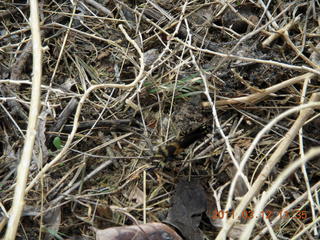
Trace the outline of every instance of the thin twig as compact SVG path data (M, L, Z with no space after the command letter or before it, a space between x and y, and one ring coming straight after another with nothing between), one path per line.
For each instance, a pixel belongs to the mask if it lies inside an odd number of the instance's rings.
M40 177L44 174L54 165L61 160L66 153L73 139L79 125L79 119L82 107L85 101L89 96L91 92L98 89L109 88L130 89L136 86L144 76L144 69L145 67L143 59L143 54L140 48L134 40L132 40L124 29L122 25L119 25L120 30L122 31L126 38L136 49L140 56L140 67L139 72L137 76L133 82L129 84L101 84L92 86L86 90L80 100L75 114L73 128L64 146L56 157L49 163L45 165L42 169L34 178L28 186L25 192L27 192L36 184Z
M297 198L291 203L281 210L284 212L288 211L291 209L292 209L302 201L308 197L308 192L305 192ZM268 230L266 226L253 240L257 240L261 239L262 236L267 233ZM272 226L273 226L283 219L279 214L275 219L272 220L271 225ZM320 181L319 181L311 187L311 191L315 191L315 190L319 189L320 185Z
M271 184L271 186L268 191L264 193L254 209L254 215L253 217L246 226L240 238L240 240L245 240L250 238L253 229L260 216L260 214L264 208L266 204L272 195L277 191L280 186L288 177L291 174L300 166L304 164L308 161L316 156L320 155L320 147L316 147L311 149L310 149L308 153L306 154L304 158L300 158L300 159L292 163L281 173L279 175L275 181ZM304 226L304 229L297 235L293 238L291 239L296 239L300 236L306 231ZM309 226L310 228L316 223L320 220L320 217L319 217L313 221Z
M53 166L62 159L62 158L66 153L71 144L77 130L79 124L79 120L82 107L86 99L87 99L91 92L97 89L109 88L130 89L136 86L144 76L144 71L145 67L143 59L143 54L141 50L135 41L131 39L127 33L124 29L122 25L119 25L120 30L122 31L126 38L136 49L140 56L140 67L139 72L137 76L133 82L129 84L103 84L91 86L89 89L87 89L81 98L76 111L74 121L73 127L72 131L68 137L66 143L57 156L49 163L47 163L29 184L27 188L24 187L24 194L27 194L34 186L43 175ZM37 69L42 66L40 62L39 64L39 59L34 59L33 63L37 65ZM30 113L35 119L37 119L38 113L34 112L31 114L31 110L34 108L31 108ZM3 219L0 224L0 229L5 223L7 219ZM37 82L36 87L40 88L42 82ZM39 70L34 73L37 78L42 79L38 76ZM31 140L26 142L30 145L31 144ZM31 3L34 5L36 1L35 0ZM28 167L24 167L24 169L28 170ZM31 148L32 148L34 140L33 140ZM34 57L39 56L34 54ZM12 227L8 227L8 232L10 228ZM30 132L33 133L35 136L35 132ZM30 21L33 23L36 21ZM24 203L21 200L20 203ZM38 112L39 107L37 107ZM8 238L8 239L14 239L12 238ZM11 235L16 236L10 233ZM37 7L33 7L37 9ZM41 75L41 69L40 72Z
M286 135L286 136L277 149L273 154L260 174L254 183L251 189L244 195L242 200L237 207L234 212L234 218L230 218L218 234L217 239L225 239L229 231L235 223L238 216L241 216L242 211L243 211L251 200L260 189L264 182L267 177L275 165L283 155L286 151L287 148L301 127L304 123L306 119L308 119L312 112L312 108L318 107L320 106L320 102L312 102L312 101L307 104L305 104L292 108L281 114L276 118L269 122L258 134L244 155L241 161L240 168L237 173L232 182L229 193L227 204L227 206L231 206L231 203L236 180L241 173L251 154L258 142L265 133L277 122L287 116L299 110L305 109L307 110L302 111L294 124L290 129ZM319 98L320 94L314 94L312 100ZM311 107L311 110L306 109Z
M178 38L174 38L174 40L188 47L193 50L201 52L226 58L233 59L241 60L246 62L259 63L271 65L273 65L289 69L306 72L314 73L318 75L320 75L320 71L309 67L303 66L297 66L279 62L271 60L266 60L254 58L238 56L237 55L227 54L210 50L197 47L187 43Z
M268 96L282 89L302 81L306 79L311 79L315 77L316 75L312 73L307 73L302 75L301 75L287 80L274 85L261 91L247 96L234 98L223 100L217 100L216 103L217 106L222 106L232 104L253 104L258 102ZM210 103L206 102L202 102L203 107L208 107Z
M315 208L315 204L312 195L309 179L307 172L306 166L305 164L301 166L301 170L303 174L304 179L306 186L308 194L308 198L311 210L313 222L316 218ZM304 150L303 131L303 127L301 127L301 129L299 131L299 146L300 154L301 158L303 158L305 154ZM305 101L307 90L308 85L310 81L309 77L308 79L307 77L304 82L303 87L301 93L300 104L303 104ZM314 229L314 235L318 235L318 231L316 227Z

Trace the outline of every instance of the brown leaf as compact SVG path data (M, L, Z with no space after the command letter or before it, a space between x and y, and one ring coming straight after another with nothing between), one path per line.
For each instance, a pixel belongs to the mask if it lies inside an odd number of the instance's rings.
M207 201L206 194L202 186L198 182L194 181L180 181L177 185L175 194L172 199L172 206L169 211L167 218L164 222L173 226L180 231L183 236L186 240L198 240L203 239L202 233L198 227L200 223L202 215L206 210L207 206Z
M102 230L96 230L96 240L133 240L131 239L140 240L161 240L166 239L179 240L183 240L173 229L162 223L149 223L135 226L131 226L115 227Z

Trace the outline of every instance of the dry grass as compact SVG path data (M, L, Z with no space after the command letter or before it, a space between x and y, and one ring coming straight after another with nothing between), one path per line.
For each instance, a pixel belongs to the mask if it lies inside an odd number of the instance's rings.
M201 230L210 239L240 238L245 239L317 239L320 233L319 222L320 203L319 196L320 173L319 154L320 133L319 120L319 77L320 73L319 22L320 7L318 1L259 1L199 1L161 0L139 1L102 1L87 0L83 1L45 1L38 6L34 0L29 4L0 2L1 29L0 34L0 140L0 196L1 218L0 229L7 239L43 239L81 239L94 239L94 229L161 221L167 212L175 185L181 179L198 178L206 190L209 202L207 212L210 221L203 220ZM158 164L158 149L202 124L213 126L212 132L185 150L172 161ZM213 211L232 212L230 219L210 219ZM261 218L262 212L269 216Z

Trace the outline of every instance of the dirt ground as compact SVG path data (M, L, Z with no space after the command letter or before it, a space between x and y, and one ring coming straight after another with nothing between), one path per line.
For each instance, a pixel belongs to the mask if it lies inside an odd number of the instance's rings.
M320 1L283 1L161 0L123 0L39 1L40 28L42 49L41 67L42 71L39 116L30 114L32 90L37 86L32 82L35 70L29 3L24 0L0 1L0 200L1 238L5 234L18 178L23 170L28 172L27 185L23 188L25 203L20 219L16 239L96 239L97 229L164 221L175 228L184 239L264 239L318 239L320 234L319 216L320 208L320 149L319 77L320 73ZM31 117L38 119L30 165L19 172L17 168L23 159L24 147L29 140L27 130ZM186 215L178 225L171 216L182 211Z

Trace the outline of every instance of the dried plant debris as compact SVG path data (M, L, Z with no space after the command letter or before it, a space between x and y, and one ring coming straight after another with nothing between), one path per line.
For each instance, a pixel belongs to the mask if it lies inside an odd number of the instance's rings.
M133 239L142 240L159 240L166 239L179 240L183 239L172 229L166 225L161 223L149 223L147 224L143 224L135 226L118 227L101 230L96 230L96 240L129 240Z
M37 117L36 140L32 154L25 192L25 207L20 220L16 239L99 239L103 231L117 227L139 230L131 225L142 226L143 222L160 223L167 216L175 231L179 231L185 239L223 239L222 235L235 239L247 233L253 239L318 239L320 231L317 221L319 214L319 158L307 158L320 145L318 96L320 87L319 19L320 11L319 1L249 1L113 0L103 1L97 0L71 1L59 0L55 1L39 1L41 36L43 50L40 113ZM10 215L17 177L17 169L23 152L29 120L33 71L32 37L29 0L0 1L0 204L1 232L5 231L6 223ZM300 158L306 159L307 163L283 177L283 172ZM259 200L266 201L263 207L264 216L252 217ZM264 198L273 186L278 186L269 198ZM252 231L248 227L253 221L257 221ZM199 179L196 184L185 179ZM309 108L297 109L308 103Z

